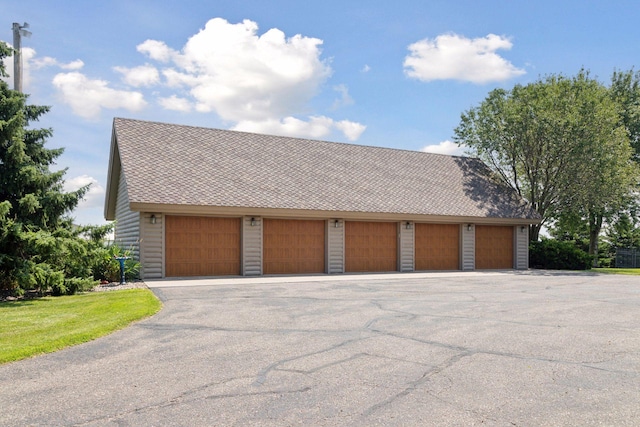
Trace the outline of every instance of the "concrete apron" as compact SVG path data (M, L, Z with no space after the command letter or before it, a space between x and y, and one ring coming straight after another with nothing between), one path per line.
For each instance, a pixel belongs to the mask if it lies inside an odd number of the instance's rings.
M243 276L213 277L199 277L152 279L144 280L145 284L150 288L188 287L227 285L283 283L326 282L350 281L355 279L372 281L377 280L410 279L426 279L446 277L484 277L500 275L526 274L528 271L502 270L493 270L491 271L465 271L429 272L381 273L360 273L305 275L279 275L251 277Z

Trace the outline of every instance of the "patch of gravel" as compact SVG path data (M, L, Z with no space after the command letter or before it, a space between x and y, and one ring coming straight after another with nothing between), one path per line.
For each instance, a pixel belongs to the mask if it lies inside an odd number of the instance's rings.
M101 284L96 286L91 290L94 292L101 292L118 290L131 289L144 288L148 288L146 284L142 281L137 281L133 282L129 282L122 284L115 282L105 284Z

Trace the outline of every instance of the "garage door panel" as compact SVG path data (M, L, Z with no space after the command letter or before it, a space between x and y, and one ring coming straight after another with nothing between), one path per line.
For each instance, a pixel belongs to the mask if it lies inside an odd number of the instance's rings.
M240 218L189 217L167 216L165 223L165 273L167 277L236 275L240 274Z
M397 271L397 223L375 222L361 222L347 221L345 224L345 271L350 272L372 272Z
M476 269L509 269L513 268L513 227L509 226L494 226L478 225L476 228Z
M323 273L325 269L325 222L321 220L296 220L264 219L263 267L265 274L296 274Z
M455 270L459 269L459 241L459 225L455 224L437 224L415 223L415 266L416 270Z

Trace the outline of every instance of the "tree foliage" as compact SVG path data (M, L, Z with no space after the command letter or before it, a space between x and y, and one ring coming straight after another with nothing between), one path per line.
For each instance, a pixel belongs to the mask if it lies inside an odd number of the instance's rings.
M69 215L88 190L88 186L72 192L63 192L65 170L52 172L49 168L62 153L62 149L45 149L46 140L52 135L51 129L31 128L32 124L48 111L48 107L28 105L26 95L10 89L4 81L0 80L0 289L16 292L33 288L51 291L55 294L72 293L93 284L96 254L105 250L103 241L113 225L98 227L75 227ZM0 42L0 75L7 78L2 59L11 55L11 49L5 44Z
M640 248L640 228L637 220L631 215L626 212L622 212L614 218L607 230L605 236L607 242L614 248L618 247L627 248L633 247Z
M559 220L568 221L576 217L587 223L593 248L592 254L597 253L597 239L605 217L619 211L637 180L637 167L631 160L633 152L629 140L629 133L620 116L621 106L609 90L583 70L573 77L551 75L527 85L516 85L512 90L497 89L492 91L480 105L462 114L460 125L455 130L455 142L468 146L473 153L490 165L497 177L512 187L542 215L542 224L532 227L531 240L537 240L541 226Z
M624 126L628 133L631 145L634 151L633 159L640 164L640 72L634 72L632 69L627 71L614 71L611 81L610 91L612 97L619 107L619 112L622 125Z

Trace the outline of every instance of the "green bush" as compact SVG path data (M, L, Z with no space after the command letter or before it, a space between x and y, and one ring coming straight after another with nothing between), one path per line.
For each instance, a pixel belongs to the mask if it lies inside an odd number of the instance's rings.
M531 268L553 269L564 270L587 270L591 268L592 262L592 257L584 251L578 248L574 243L567 241L561 241L553 239L544 239L541 241L530 243L529 252L529 263Z
M104 255L109 250L105 243L106 236L113 228L113 223L102 226L87 226L75 227L68 220L64 226L52 231L39 230L35 231L25 231L19 227L15 229L13 244L22 247L22 254L0 253L0 292L19 296L30 290L34 290L41 294L69 295L91 289L101 277L94 277L96 268L104 259ZM118 262L109 257L106 264L112 264L112 268L118 271ZM2 230L0 230L0 240L2 240Z
M94 280L90 278L72 278L68 279L65 279L64 284L65 290L65 294L71 295L80 292L84 292L88 291L92 289L99 284L99 280Z
M95 261L92 268L93 277L98 280L105 280L110 282L117 281L119 277L119 266L117 261L113 258L120 255L120 250L118 246L114 244L102 248L96 252Z
M61 271L54 271L49 264L41 263L34 266L32 270L34 281L40 292L51 290L54 295L62 295L66 293L66 288L64 285L64 273Z
M125 279L128 281L139 279L140 267L140 263L133 258L125 260Z
M599 267L604 268L611 268L615 266L615 258L599 258L598 265Z
M123 250L117 244L112 244L103 248L96 253L95 262L93 266L93 277L97 280L105 280L111 282L120 282L120 270L119 263L114 257L126 256L130 258L125 261L125 280L131 281L139 278L140 263L133 258L133 253L131 249Z

